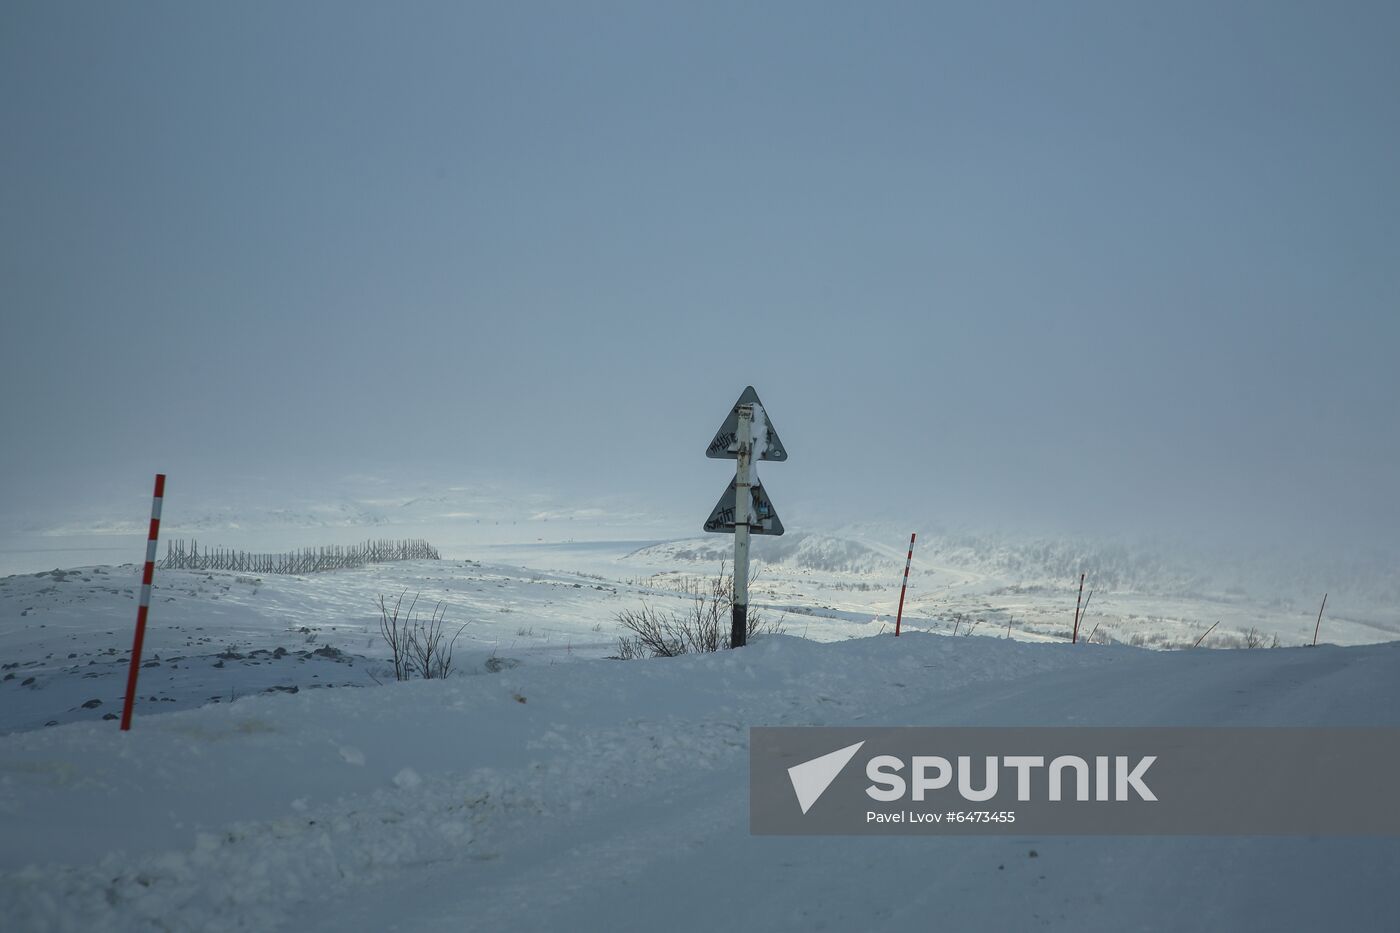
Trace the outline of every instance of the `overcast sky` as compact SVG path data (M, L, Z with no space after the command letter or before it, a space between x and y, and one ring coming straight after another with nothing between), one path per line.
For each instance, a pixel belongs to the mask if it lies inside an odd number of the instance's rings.
M155 469L210 485L223 475L331 483L342 474L499 480L579 499L618 495L701 522L729 474L703 450L742 387L756 385L791 455L761 471L784 522L918 515L957 524L1394 543L1400 515L1400 93L1400 7L1393 3L287 3L7 3L0 5L0 479L11 507L105 486L146 488Z

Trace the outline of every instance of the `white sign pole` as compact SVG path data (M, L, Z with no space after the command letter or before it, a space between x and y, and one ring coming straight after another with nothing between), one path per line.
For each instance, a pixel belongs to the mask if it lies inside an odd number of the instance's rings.
M748 596L748 572L750 533L749 523L752 519L751 477L753 404L745 404L738 407L735 506L735 540L733 610L731 637L731 647L741 647L746 645Z

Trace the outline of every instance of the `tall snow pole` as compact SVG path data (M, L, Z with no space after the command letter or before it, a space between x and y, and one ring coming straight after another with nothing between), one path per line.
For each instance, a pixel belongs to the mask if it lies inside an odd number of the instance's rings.
M748 595L748 571L750 536L750 523L752 516L751 476L752 472L752 446L754 406L750 403L738 406L736 475L735 482L735 522L734 591L732 605L731 648L746 646Z
M149 529L136 627L131 655L126 694L120 724L121 732L130 729L143 643L149 608L165 482L166 474L157 474L155 478L152 511Z
M1079 584L1079 593L1077 599L1073 628L1072 643L1077 644L1077 636L1079 628L1080 620L1081 603L1083 595L1083 589L1085 578L1085 574L1081 572L1081 578Z
M1320 633L1320 623L1325 606L1327 594L1325 593L1319 610L1312 646L1316 646L1319 633Z
M915 543L916 533L911 533L911 537L906 562L897 613L895 636L899 636L901 630L902 610L904 603L908 577L912 560L912 551Z

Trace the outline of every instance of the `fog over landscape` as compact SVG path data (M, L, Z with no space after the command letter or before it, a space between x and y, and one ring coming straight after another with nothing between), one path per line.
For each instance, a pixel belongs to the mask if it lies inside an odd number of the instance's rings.
M502 522L502 542L580 538L557 522L590 518L587 534L654 539L695 534L728 475L702 449L741 388L755 385L792 454L761 472L788 529L815 530L873 521L999 534L1162 542L1215 555L1274 554L1292 561L1396 553L1399 241L1397 12L1383 5L1338 17L1312 6L1180 4L846 9L784 4L684 8L419 5L408 11L354 4L62 6L13 3L0 16L0 107L7 129L0 276L5 282L0 548L32 555L35 533L140 530L152 473L170 474L168 523L193 527L210 515L331 508L368 509L443 494L450 521ZM303 544L344 538L308 530Z

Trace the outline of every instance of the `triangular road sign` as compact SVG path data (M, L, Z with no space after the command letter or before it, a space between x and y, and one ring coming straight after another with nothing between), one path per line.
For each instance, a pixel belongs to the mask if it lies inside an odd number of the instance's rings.
M750 515L749 528L751 534L783 535L784 528L763 488L756 483L749 488L752 502ZM732 479L704 525L704 532L733 533L736 524L737 500L737 485Z
M748 403L755 405L755 415L762 411L763 415L754 419L754 438L753 445L757 460L784 461L788 458L786 451L754 388L748 386L733 407L707 449L706 457L720 459L737 459L738 408Z

